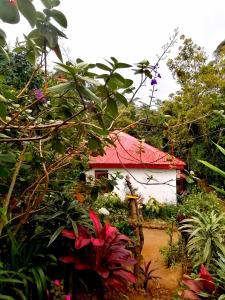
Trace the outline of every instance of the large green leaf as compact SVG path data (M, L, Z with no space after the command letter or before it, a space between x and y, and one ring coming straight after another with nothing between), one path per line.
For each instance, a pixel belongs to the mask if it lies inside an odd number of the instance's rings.
M58 0L41 0L41 1L46 8L50 9L59 5L60 3L60 1Z
M115 93L115 96L116 100L117 100L126 106L128 106L128 104L127 100L123 95L119 93Z
M107 65L101 63L97 63L96 66L101 69L107 71L111 71L111 67L110 69Z
M118 114L118 107L116 101L110 98L108 98L107 101L107 112L113 117L117 116Z
M59 10L52 9L49 14L49 16L50 16L60 25L65 28L67 28L67 20L65 16L62 12L58 11Z
M30 0L17 0L17 3L19 10L23 16L27 19L31 26L32 27L34 27L36 23L36 11L34 6Z
M122 88L124 89L130 87L133 83L133 81L128 79L126 79L118 73L113 73L110 77L109 82L108 80L108 85L112 90L113 88L113 90Z
M16 162L16 158L14 154L10 152L6 153L8 154L0 154L0 161L5 162L14 163Z
M224 195L225 197L225 190L221 188L219 188L213 185L211 185L216 191Z
M74 83L72 82L68 82L64 83L51 87L48 88L48 92L53 93L60 93L65 92L65 91L75 87Z
M1 164L0 166L0 177L7 177L9 174L9 169L5 167L4 168Z
M99 98L88 88L84 86L79 86L78 88L82 95L88 99L96 101L99 101Z
M211 164L206 161L199 160L199 162L203 164L210 169L215 172L219 174L225 178L225 172L217 167Z
M131 65L124 63L115 63L115 66L117 69L122 68L128 68L133 67Z
M51 0L52 7L55 7L59 5L60 3L60 1L58 0Z
M3 300L15 300L15 298L11 297L12 296L0 294L0 299Z
M3 55L3 59L6 58L4 59L8 61L6 62L10 62L10 59L8 54L4 48L0 46L0 51Z
M46 8L51 9L52 7L52 3L51 2L53 1L49 0L41 0L41 1Z
M220 151L224 156L225 154L225 149L224 148L217 144L215 144L216 146Z
M4 98L1 94L0 96L0 117L5 120L5 119L7 115L7 107L5 103L4 102Z
M20 17L19 12L17 8L16 2L15 1L11 2L7 0L0 0L0 19L4 22L12 24L15 24L19 22L20 21Z
M4 46L6 43L6 36L5 32L1 29L0 30L0 46Z
M66 226L62 226L60 227L55 231L51 237L49 242L47 246L47 247L51 245L56 239L60 234L65 227Z
M48 30L45 35L45 37L48 43L48 45L50 49L54 49L58 44L58 36L55 32Z
M9 278L0 278L0 282L9 283L23 283L23 281L17 279Z
M60 49L59 45L57 45L51 50L53 50L60 61L63 62L62 54Z

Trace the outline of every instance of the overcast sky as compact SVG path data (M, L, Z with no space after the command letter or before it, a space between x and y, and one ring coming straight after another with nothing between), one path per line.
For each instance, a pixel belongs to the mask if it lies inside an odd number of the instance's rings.
M103 0L61 0L61 4L58 8L67 15L68 23L68 28L65 32L69 39L63 42L65 48L69 48L69 54L71 58L75 58L79 57L88 62L99 62L114 55L119 60L133 64L147 58L153 64L156 60L156 56L162 52L162 45L165 44L173 33L174 29L178 27L180 34L190 37L199 45L204 47L208 55L211 56L216 47L225 37L225 0L216 0L212 1L206 0L156 0L115 0L111 1ZM161 63L160 70L162 78L158 85L158 90L156 97L163 99L178 88L166 67L166 61ZM16 36L20 36L22 32L28 32L30 26L24 19L21 23L15 26L0 23L0 27L5 30L11 43L12 43ZM143 98L147 98L149 94L150 85L148 85L142 94ZM172 52L171 57L176 51L177 45ZM40 0L34 0L34 3L38 4Z

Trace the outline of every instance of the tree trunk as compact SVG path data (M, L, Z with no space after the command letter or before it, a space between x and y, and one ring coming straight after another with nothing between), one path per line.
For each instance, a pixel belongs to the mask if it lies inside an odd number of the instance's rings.
M130 192L131 196L135 196L134 197L129 198L130 218L133 228L134 226L134 231L136 239L136 242L133 253L135 258L137 262L134 266L134 274L137 278L137 283L139 276L140 272L140 268L142 261L142 255L141 255L144 243L144 239L143 228L140 216L139 211L137 200L138 199L136 195L135 195L135 191L131 184L129 176L126 176L126 184Z

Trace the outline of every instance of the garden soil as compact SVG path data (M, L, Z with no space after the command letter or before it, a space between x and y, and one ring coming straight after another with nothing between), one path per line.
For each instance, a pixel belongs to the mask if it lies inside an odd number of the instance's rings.
M169 240L168 234L166 234L165 230L155 229L150 229L144 228L144 236L145 240L144 243L144 247L142 253L144 260L148 262L150 259L152 262L151 264L153 269L157 269L153 274L160 277L157 284L149 282L149 289L153 296L149 299L159 300L157 299L164 300L168 300L172 299L172 296L179 285L179 281L181 280L182 274L182 269L181 265L177 265L170 268L167 268L164 261L164 258L160 252L160 248L168 245L168 238ZM174 241L178 241L178 233L174 231ZM140 300L145 298L141 298L139 299L137 295L135 298L130 298L133 300Z

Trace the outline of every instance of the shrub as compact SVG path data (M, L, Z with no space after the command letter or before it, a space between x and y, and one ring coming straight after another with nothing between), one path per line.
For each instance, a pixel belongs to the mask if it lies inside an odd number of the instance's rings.
M151 197L145 205L143 205L143 216L146 218L157 218L159 215L161 209L161 205L155 198Z
M121 201L121 200L116 194L112 193L109 194L101 195L100 194L96 201L95 200L92 204L92 208L93 206L94 210L98 210L102 208L102 207L106 208L109 212L110 213L109 217L112 224L116 226L116 224L124 222L124 220L128 220L129 213L128 210L128 203L125 201Z
M220 199L217 196L215 192L205 193L207 192L195 192L188 195L183 199L182 204L178 205L178 214L180 214L186 216L192 216L196 215L196 211L204 213L209 213L212 211L214 211L218 213L224 210L224 206Z
M115 226L119 231L119 232L128 236L131 237L134 235L133 228L133 226L127 221L122 221L118 223L113 224L115 225Z
M217 259L220 255L225 256L224 237L225 239L225 215L216 213L213 210L210 214L206 213L201 213L196 211L197 216L192 217L191 219L187 219L181 222L184 224L180 228L182 231L187 232L189 236L187 245L187 249L188 253L191 257L195 266L202 264L209 265L213 259Z
M188 217L196 215L196 211L203 212L210 212L213 210L218 213L224 210L224 205L222 201L218 198L215 192L205 193L207 192L200 192L195 190L190 194L182 198L182 200L178 205L168 204L162 204L158 202L152 197L149 202L143 207L143 216L146 218L157 218L168 221L168 220L183 219L186 217Z
M136 263L135 259L133 259L130 252L124 247L130 239L126 236L120 234L116 228L108 224L102 225L96 214L91 210L89 214L94 226L94 233L90 233L86 227L78 226L77 232L67 230L63 230L62 236L72 240L71 247L71 251L65 256L59 259L66 264L73 264L74 268L79 271L88 271L89 275L93 273L92 282L97 277L102 285L106 287L121 290L126 289L128 282L135 283L136 279L132 272L127 270L124 266L129 266Z

